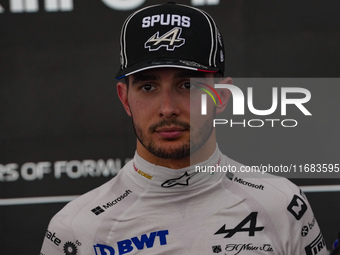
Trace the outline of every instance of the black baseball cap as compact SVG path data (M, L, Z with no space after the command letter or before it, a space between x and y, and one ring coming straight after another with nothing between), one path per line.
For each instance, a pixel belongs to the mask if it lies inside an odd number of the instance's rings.
M164 67L174 67L187 69L204 72L220 73L224 75L224 49L222 37L214 21L210 15L204 11L190 6L172 3L153 5L139 10L135 12L128 17L123 25L121 32L120 45L121 66L119 71L116 76L116 79L120 79L135 73L148 69Z

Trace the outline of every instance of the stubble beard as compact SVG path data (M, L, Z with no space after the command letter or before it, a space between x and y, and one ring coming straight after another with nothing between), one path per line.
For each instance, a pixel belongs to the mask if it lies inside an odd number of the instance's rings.
M183 122L176 119L165 120L165 119L153 125L148 128L147 133L151 136L154 131L158 128L169 126L176 126L184 128L190 131L190 138L182 144L177 146L170 146L167 148L162 148L161 146L157 146L152 140L147 138L142 129L135 122L132 115L133 128L137 138L142 145L151 153L157 157L164 159L182 159L188 157L192 154L199 150L207 141L211 135L213 130L212 121L215 117L216 112L215 109L211 115L208 115L212 117L205 120L201 128L195 127L196 128L191 127L188 123ZM176 141L178 139L165 139L165 143L166 142ZM196 131L195 129L201 129Z

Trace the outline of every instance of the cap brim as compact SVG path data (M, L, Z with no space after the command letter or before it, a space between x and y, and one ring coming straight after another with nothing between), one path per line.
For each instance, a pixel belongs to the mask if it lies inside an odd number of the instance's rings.
M220 71L222 71L218 68L208 67L204 65L199 64L195 62L186 60L166 60L164 61L146 61L137 63L125 69L122 69L117 73L116 78L118 80L133 74L139 72L146 70L157 68L165 68L169 67L174 68L178 68L191 70L210 73L216 73Z

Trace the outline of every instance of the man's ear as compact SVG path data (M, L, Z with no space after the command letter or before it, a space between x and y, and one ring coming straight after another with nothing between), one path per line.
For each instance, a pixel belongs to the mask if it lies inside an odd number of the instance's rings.
M128 91L127 87L128 85L122 82L118 82L120 83L117 83L117 93L120 100L125 110L130 117L131 115L131 113L128 100Z
M217 93L218 92L221 99L222 105L218 104L216 109L216 113L218 114L223 112L225 109L229 100L231 93L229 89L217 89ZM221 82L220 80L219 84L231 84L233 83L232 78L228 77L226 78L224 78Z

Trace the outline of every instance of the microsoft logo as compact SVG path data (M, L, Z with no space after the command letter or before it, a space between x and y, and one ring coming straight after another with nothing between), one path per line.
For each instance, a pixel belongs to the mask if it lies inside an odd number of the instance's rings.
M98 215L104 212L104 209L103 209L99 206L91 210L95 215Z

